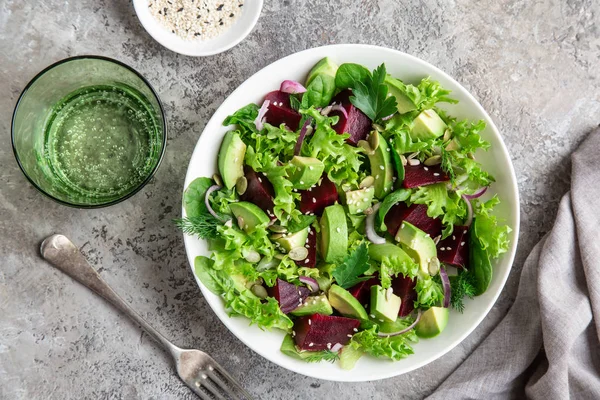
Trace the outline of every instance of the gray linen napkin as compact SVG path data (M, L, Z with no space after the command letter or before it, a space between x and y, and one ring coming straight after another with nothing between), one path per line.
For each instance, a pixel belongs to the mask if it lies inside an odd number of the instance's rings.
M571 191L562 198L554 227L535 247L524 264L516 300L504 319L465 361L449 376L429 399L551 399L600 399L600 149L600 129L596 129L572 156Z

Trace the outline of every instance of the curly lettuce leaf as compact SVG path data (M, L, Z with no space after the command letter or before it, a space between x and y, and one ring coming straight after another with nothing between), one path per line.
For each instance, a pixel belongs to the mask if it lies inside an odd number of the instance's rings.
M383 257L379 269L379 275L382 287L386 289L390 287L392 278L401 274L406 277L415 278L419 271L419 265L407 256L406 258L400 257Z
M234 125L238 125L240 134L245 143L247 138L249 138L249 134L257 132L256 126L254 122L258 115L259 108L256 104L252 103L238 110L233 114L225 118L223 125L226 126Z
M507 251L509 246L509 238L508 236L512 229L506 225L500 224L497 217L491 213L494 207L500 202L496 195L491 199L477 205L473 225L473 233L479 241L483 250L487 252L491 258L496 258Z
M416 204L424 204L428 206L427 215L432 218L442 217L442 222L445 228L443 234L444 238L451 234L455 224L459 224L466 216L467 211L466 206L460 195L453 191L448 190L445 183L439 183L430 185L422 186L416 189L411 196L410 201Z
M343 134L339 135L331 126L337 122L338 117L330 117L321 115L321 113L313 107L300 112L313 118L316 125L314 132L303 147L303 155L317 158L323 162L325 166L325 170L330 180L339 185L346 183L351 185L358 186L359 172L362 163L358 155L362 151L359 147L354 147L346 143L349 134Z
M418 307L429 308L435 306L439 306L442 302L444 297L443 288L440 283L436 282L431 276L424 277L418 276L417 282L415 286L415 290L417 294L417 299L415 307L420 306Z
M359 349L375 357L386 357L396 361L404 358L414 353L412 347L409 342L416 342L419 340L413 330L401 335L389 337L379 337L377 334L377 325L354 334L348 345L358 350Z

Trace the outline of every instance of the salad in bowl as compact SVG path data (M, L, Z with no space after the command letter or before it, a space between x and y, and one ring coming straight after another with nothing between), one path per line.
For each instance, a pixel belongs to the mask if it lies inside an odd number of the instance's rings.
M262 329L284 331L279 350L286 356L307 362L336 361L342 369L350 370L363 355L398 360L410 356L416 343L432 339L453 324L451 308L462 314L465 300L485 293L493 277L493 261L509 250L511 228L493 211L502 199L495 195L482 197L496 180L479 162L474 154L491 146L481 135L486 122L456 119L439 105L457 102L449 91L428 76L413 85L387 73L384 62L372 71L358 63L336 63L327 56L315 64L304 81L282 80L279 90L267 92L261 104L250 103L226 117L222 124L230 128L222 137L214 175L196 177L188 186L183 195L184 217L176 222L185 233L207 241L210 255L195 256L194 267L197 278L210 291L221 298L228 316L240 316Z

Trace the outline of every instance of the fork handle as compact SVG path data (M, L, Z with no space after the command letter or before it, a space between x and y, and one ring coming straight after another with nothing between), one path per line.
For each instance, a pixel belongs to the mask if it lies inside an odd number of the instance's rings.
M138 324L155 340L164 346L169 351L171 355L176 356L182 350L174 345L155 329L126 303L100 276L97 272L88 262L79 250L65 235L55 234L45 239L42 243L40 249L42 257L64 273L82 284L106 300Z

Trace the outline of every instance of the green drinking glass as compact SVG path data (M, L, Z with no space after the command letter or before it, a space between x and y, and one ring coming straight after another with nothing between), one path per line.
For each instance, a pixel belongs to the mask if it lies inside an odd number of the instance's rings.
M147 80L132 68L118 61L98 56L79 56L60 61L48 67L33 78L23 91L16 105L12 122L12 143L15 156L23 173L38 190L61 204L82 208L93 208L112 205L130 197L141 189L151 178L159 166L166 147L166 124L163 108L158 96Z

